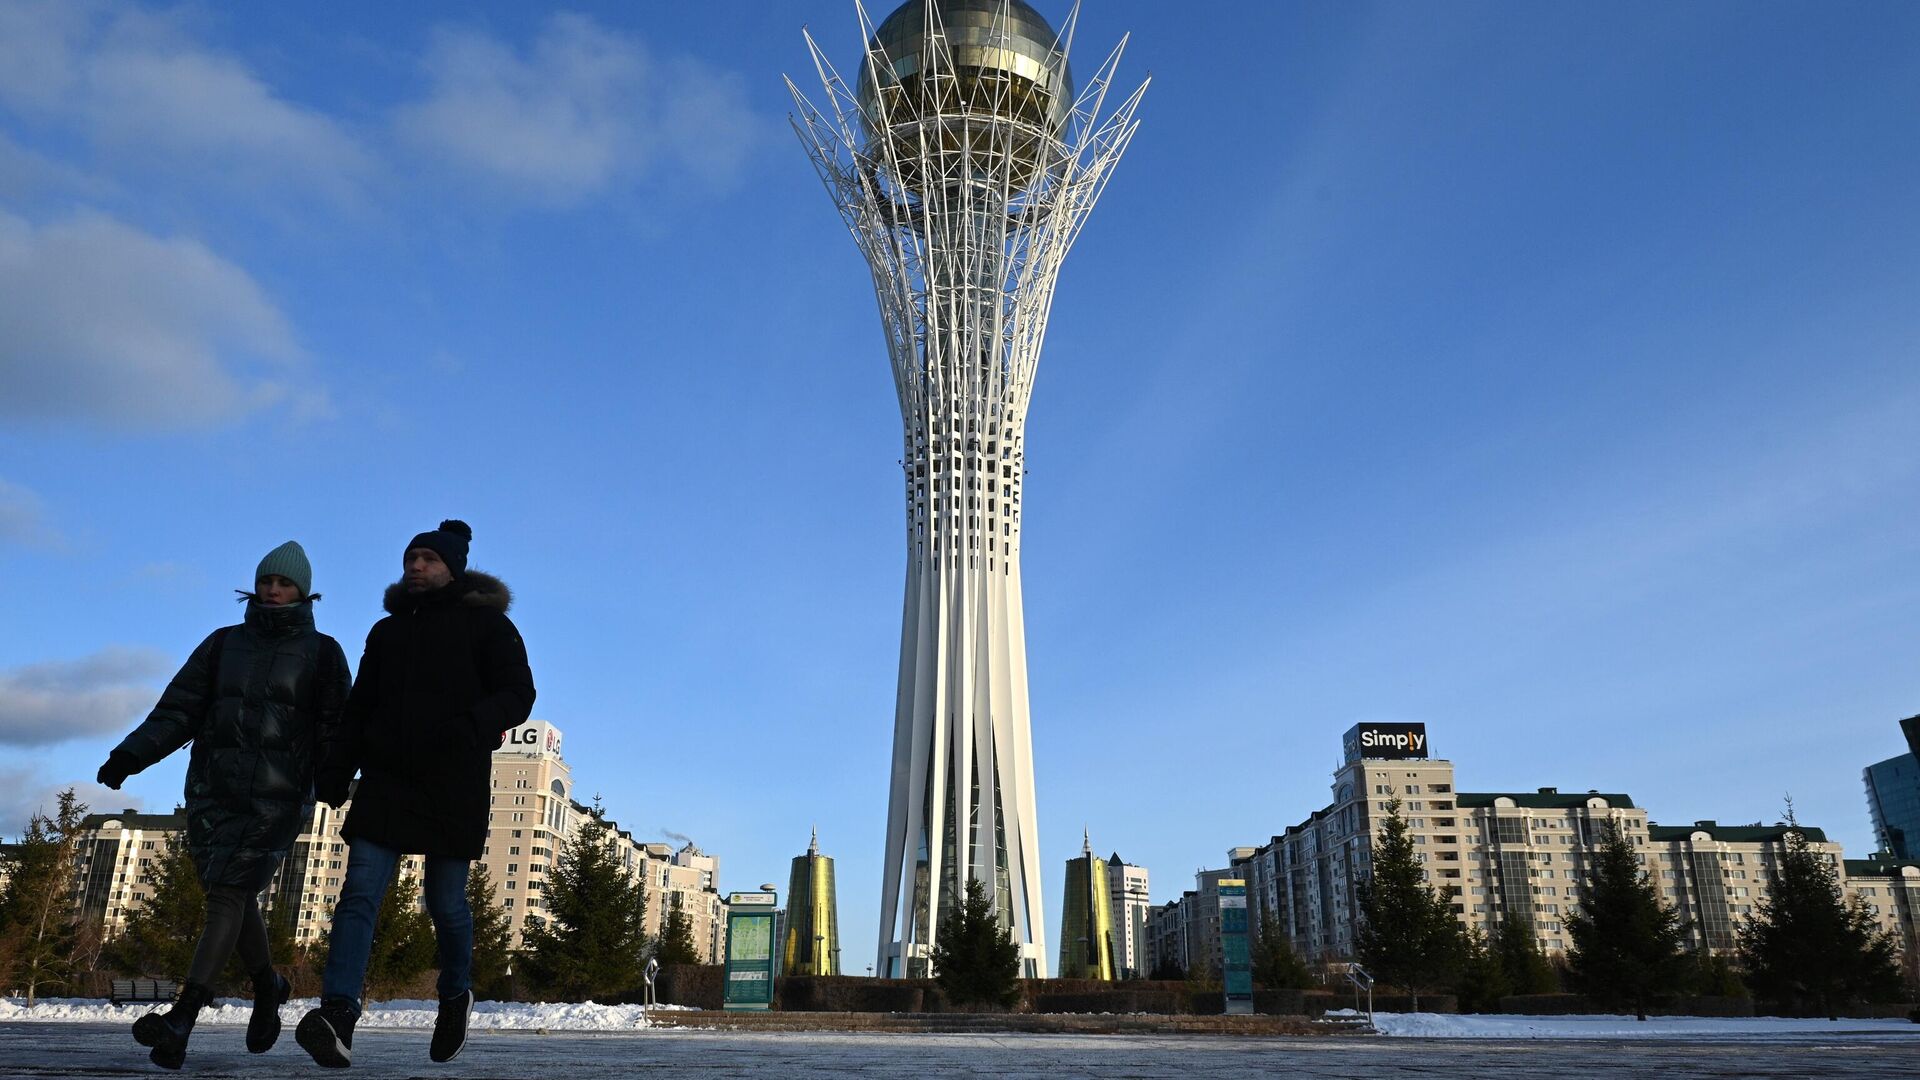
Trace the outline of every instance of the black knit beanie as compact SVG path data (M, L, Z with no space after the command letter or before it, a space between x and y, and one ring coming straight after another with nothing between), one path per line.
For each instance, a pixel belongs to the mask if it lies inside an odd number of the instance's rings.
M434 551L449 568L455 578L461 577L466 571L469 544L472 538L472 530L466 523L457 519L442 520L437 530L420 533L408 543L405 552L417 548L427 548Z

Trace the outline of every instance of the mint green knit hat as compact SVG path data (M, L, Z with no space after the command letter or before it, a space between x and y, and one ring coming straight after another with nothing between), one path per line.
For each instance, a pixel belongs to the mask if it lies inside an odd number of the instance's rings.
M259 563L255 575L255 582L269 575L279 575L293 582L298 588L303 599L311 595L312 570L307 556L300 544L295 541L289 540L269 552Z

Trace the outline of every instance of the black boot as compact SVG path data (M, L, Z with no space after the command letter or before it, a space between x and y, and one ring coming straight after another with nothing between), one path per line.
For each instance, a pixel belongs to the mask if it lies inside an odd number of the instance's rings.
M167 1069L178 1070L183 1064L189 1039L200 1009L211 1003L213 996L211 988L188 982L172 1007L164 1013L153 1012L139 1018L133 1026L133 1034L137 1042L151 1048L149 1056L153 1063Z
M321 1067L344 1068L351 1064L351 1047L353 1030L360 1011L351 999L328 996L319 1007L308 1012L297 1026L295 1036L297 1042Z
M452 998L441 998L434 1032L430 1046L430 1060L441 1063L451 1061L462 1049L466 1040L469 1018L474 1002L473 991L468 990Z
M282 1026L279 1009L289 999L290 983L273 969L269 968L253 976L254 1003L246 1034L246 1045L249 1052L259 1054L267 1052L276 1042Z

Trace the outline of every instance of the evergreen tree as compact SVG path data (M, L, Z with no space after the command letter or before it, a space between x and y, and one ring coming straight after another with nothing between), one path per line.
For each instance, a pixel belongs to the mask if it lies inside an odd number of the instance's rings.
M1515 916L1503 920L1488 937L1489 947L1497 958L1510 994L1531 995L1554 993L1560 989L1559 976L1553 965L1539 948L1533 924L1523 917Z
M1387 814L1376 837L1370 873L1355 888L1359 920L1355 933L1356 953L1371 975L1380 983L1405 989L1417 1010L1419 990L1451 982L1465 960L1465 937L1450 900L1427 884L1404 819L1400 815L1401 802L1396 797L1387 803Z
M1464 936L1462 968L1455 985L1459 1009L1464 1012L1496 1012L1501 998L1513 992L1499 952L1484 932L1476 927L1468 930Z
M1568 964L1575 988L1610 1007L1630 1006L1640 1020L1645 1020L1648 1008L1656 996L1679 989L1686 979L1686 957L1683 943L1688 926L1674 910L1661 903L1648 876L1641 869L1634 849L1615 821L1608 822L1575 911L1565 921L1572 943Z
M1175 981L1184 981L1187 976L1186 971L1173 961L1171 957L1157 957L1148 977L1152 980Z
M409 991L425 972L432 970L437 960L436 940L430 916L419 906L420 884L411 873L400 873L396 868L397 882L390 884L376 918L372 948L365 976L365 988L368 999L383 999Z
M671 895L668 911L654 949L654 955L662 966L681 964L697 964L701 962L700 952L693 934L691 917L684 909L680 892L676 892Z
M497 903L495 890L484 863L475 862L470 869L467 886L467 900L473 919L472 983L477 997L498 998L504 994L511 957L511 925L504 909Z
M1266 989L1303 989L1312 985L1311 972L1295 952L1275 918L1263 919L1255 944L1252 967L1252 975L1255 982Z
M1811 1009L1834 1019L1840 1005L1859 1000L1891 1000L1901 991L1896 941L1876 929L1873 917L1858 899L1844 903L1836 867L1812 847L1797 827L1787 832L1785 846L1776 862L1769 895L1756 902L1754 915L1740 928L1739 949L1750 986L1759 998L1796 1010ZM1797 826L1790 804L1787 823Z
M608 842L604 816L597 799L594 806L560 850L545 890L545 920L540 924L529 923L522 936L526 947L523 965L531 992L545 998L575 1001L608 997L630 991L643 981L646 900L643 881L629 878Z
M987 1004L1009 1009L1020 1000L1018 948L1009 930L1001 925L980 878L969 878L962 900L942 919L931 957L934 975L948 1002L956 1005Z
M204 923L204 891L188 850L184 832L170 833L162 850L147 874L150 886L149 896L129 913L124 930L108 947L107 962L116 970L139 977L171 979L184 982Z
M1708 996L1739 998L1749 998L1751 993L1733 964L1724 955L1711 955L1702 950L1696 950L1688 954L1686 986L1690 993Z
M24 989L27 1006L32 1007L43 989L70 989L76 976L75 952L79 937L73 899L77 883L76 862L82 821L88 808L70 787L59 794L55 816L34 813L11 861L4 893L0 895L0 954L6 958L6 970L0 972L0 983Z

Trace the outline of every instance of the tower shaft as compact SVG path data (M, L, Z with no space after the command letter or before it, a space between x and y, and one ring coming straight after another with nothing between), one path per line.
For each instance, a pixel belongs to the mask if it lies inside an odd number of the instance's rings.
M1104 118L1098 114L1121 50L1116 49L1079 99L1071 97L1062 40L1034 43L1035 14L1019 0L910 0L876 31L858 7L869 44L858 93L851 92L809 37L830 108L815 109L795 87L795 126L867 261L877 297L901 411L908 547L879 940L879 972L891 976L926 976L942 921L976 879L985 885L998 919L1019 945L1023 976L1044 977L1047 965L1035 805L1019 553L1027 407L1060 263L1136 127L1132 114L1145 85Z

